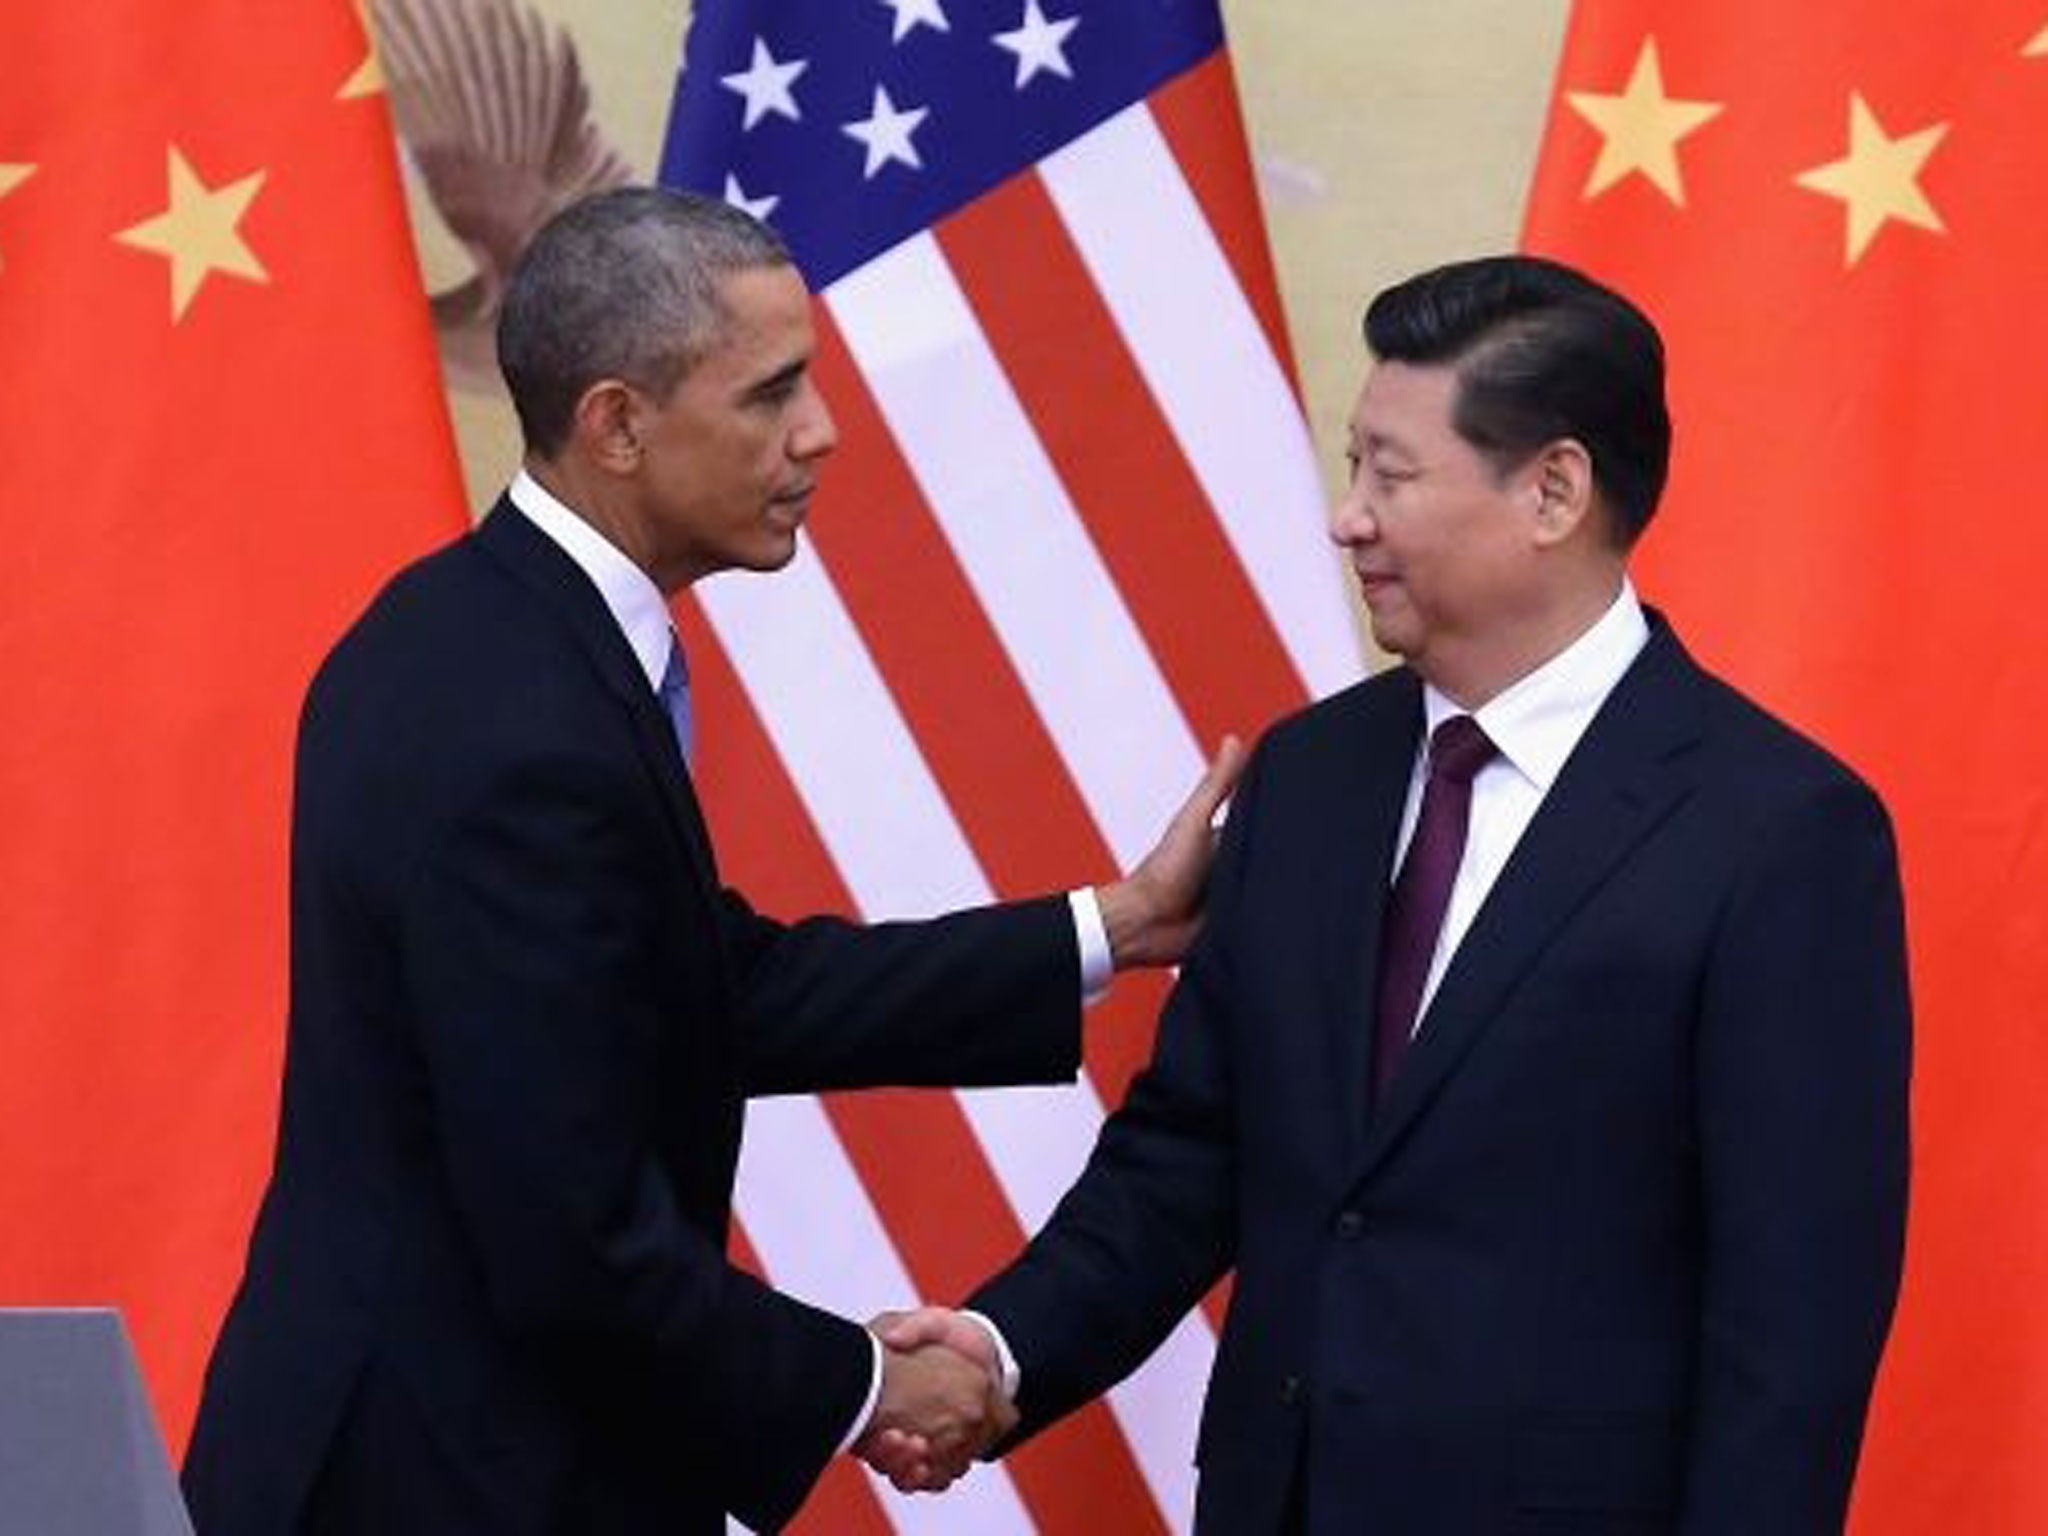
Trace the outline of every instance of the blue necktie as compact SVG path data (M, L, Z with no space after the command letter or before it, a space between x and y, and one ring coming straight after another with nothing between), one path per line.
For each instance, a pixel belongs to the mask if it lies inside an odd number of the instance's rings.
M693 743L693 724L691 710L687 661L678 638L672 633L669 657L657 693L668 715L681 753L686 763L690 760Z

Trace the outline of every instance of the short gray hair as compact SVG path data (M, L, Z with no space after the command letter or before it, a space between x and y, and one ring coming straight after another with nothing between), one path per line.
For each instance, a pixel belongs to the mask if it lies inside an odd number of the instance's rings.
M660 188L622 188L600 193L570 205L540 229L510 277L498 322L497 341L501 368L530 451L553 456L568 440L577 401L594 382L614 377L662 399L719 338L729 317L717 293L722 279L737 271L791 265L791 255L778 235L748 214L711 197Z

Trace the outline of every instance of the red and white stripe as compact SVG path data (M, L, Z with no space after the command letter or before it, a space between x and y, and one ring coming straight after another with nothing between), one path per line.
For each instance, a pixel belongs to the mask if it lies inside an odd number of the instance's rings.
M1321 498L1256 224L1227 64L1218 57L943 223L838 281L823 295L818 373L843 439L799 559L771 581L742 576L704 582L683 614L707 716L701 773L727 874L766 909L912 916L1104 878L1147 850L1225 730L1246 734L1356 675L1359 648L1322 529ZM1072 1088L785 1099L754 1105L736 1198L746 1253L780 1287L854 1317L928 1298L951 1302L1010 1257L1051 1212L1147 1050L1163 981L1125 978L1089 1017L1085 1077ZM1145 1369L1015 1458L977 1471L942 1498L908 1499L840 1470L820 1486L806 1528L839 1532L1182 1532L1192 1522L1194 1429L1215 1343L1209 1310L1190 1314Z

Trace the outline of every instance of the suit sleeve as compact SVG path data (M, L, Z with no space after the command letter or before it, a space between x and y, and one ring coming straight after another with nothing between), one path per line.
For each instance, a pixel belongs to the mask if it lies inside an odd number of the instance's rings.
M994 1086L1071 1082L1081 1061L1081 996L1078 952L1067 902L1058 897L965 911L932 920L862 925L824 916L785 926L757 915L734 892L722 896L726 948L739 982L744 1079L750 1095L882 1086Z
M1260 763L1255 759L1233 802L1211 881L1205 926L1163 1010L1152 1058L1103 1130L1080 1178L1018 1260L965 1303L999 1327L1020 1368L1020 1439L1096 1397L1139 1366L1232 1264L1235 1223L1232 1078L1229 1049L1234 1003L1232 947L1240 935L1242 871L1257 804Z
M1806 797L1763 829L1723 920L1704 980L1697 1049L1697 1121L1705 1219L1699 1375L1682 1527L1687 1536L1818 1536L1842 1530L1869 1391L1890 1320L1901 1264L1906 1198L1910 1010L1901 899L1893 840L1882 807L1859 783L1840 781Z
M835 1448L868 1388L872 1353L862 1328L776 1293L729 1265L715 1242L681 1217L656 1151L658 1058L673 1020L659 1019L660 912L646 826L634 821L605 764L567 752L502 767L469 795L439 844L424 856L401 902L401 949L444 1163L498 1323L574 1372L611 1353L641 1372L650 1359L677 1414L673 1431L711 1449L704 1462L727 1469L727 1505L763 1529L787 1519Z

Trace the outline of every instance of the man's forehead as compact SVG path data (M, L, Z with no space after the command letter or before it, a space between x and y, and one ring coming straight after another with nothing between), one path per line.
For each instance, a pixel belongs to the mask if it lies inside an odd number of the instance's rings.
M1390 359L1375 363L1366 375L1351 417L1351 431L1355 437L1379 436L1396 439L1422 425L1449 421L1457 383L1456 367L1448 364L1415 364Z
M793 308L808 308L811 296L800 271L791 263L774 263L733 268L713 276L712 289L719 301L729 312L758 311Z
M752 372L773 372L792 357L807 354L812 344L811 296L795 266L780 265L739 269L719 276L715 290L720 312L718 327L701 351L699 365L720 365Z

